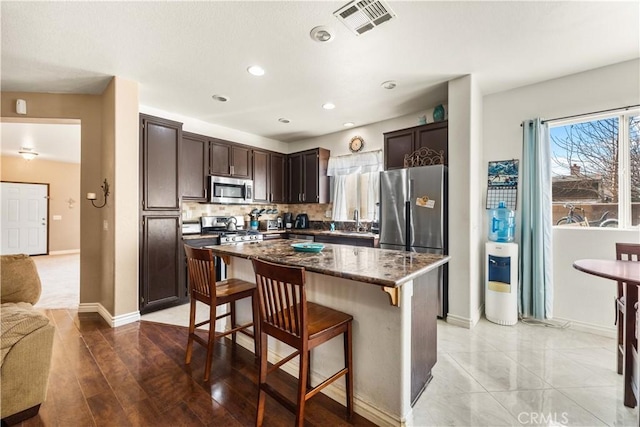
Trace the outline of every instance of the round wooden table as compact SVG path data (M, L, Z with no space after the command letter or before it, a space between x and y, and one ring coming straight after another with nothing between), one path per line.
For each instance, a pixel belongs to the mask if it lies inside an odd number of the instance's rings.
M582 259L574 262L573 267L578 270L592 275L617 281L623 282L625 287L625 308L624 331L624 365L623 369L624 381L624 406L635 407L637 402L638 385L633 383L634 369L638 369L636 360L638 354L635 335L636 331L635 305L638 300L638 286L640 286L640 262L634 261L591 259Z

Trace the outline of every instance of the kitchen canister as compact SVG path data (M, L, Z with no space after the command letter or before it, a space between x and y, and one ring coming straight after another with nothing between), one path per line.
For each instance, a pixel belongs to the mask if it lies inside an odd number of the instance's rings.
M489 218L488 237L490 241L503 242L511 242L514 240L515 228L515 211L507 208L504 201L499 201L498 207L489 211Z

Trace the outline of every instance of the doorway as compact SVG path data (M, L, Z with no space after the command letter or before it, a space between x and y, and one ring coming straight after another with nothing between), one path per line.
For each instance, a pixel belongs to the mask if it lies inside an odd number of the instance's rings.
M18 117L14 118L2 118L1 134L2 140L0 178L2 182L0 208L2 213L1 236L1 253L6 254L5 246L12 246L11 253L19 252L33 255L42 284L42 293L37 306L49 308L78 308L80 288L80 244L81 190L80 183L81 121L76 119L48 119ZM5 195L18 191L11 187L32 188L37 183L48 188L44 199L48 205L44 210L44 214L37 217L45 226L46 244L44 250L36 251L15 249L18 232L9 229L7 221L10 208L17 217L17 201L7 202ZM36 154L29 160L20 155L26 146ZM28 237L30 246L35 239L31 230ZM28 216L34 211L30 207Z
M43 255L48 254L48 206L49 184L40 184L5 182L0 182L0 205L3 218L0 225L1 235L1 242L0 255L14 254Z

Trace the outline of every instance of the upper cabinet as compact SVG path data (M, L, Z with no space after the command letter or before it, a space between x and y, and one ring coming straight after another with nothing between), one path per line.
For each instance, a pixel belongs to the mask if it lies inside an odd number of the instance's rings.
M252 154L253 162L253 182L254 202L282 203L286 203L286 168L285 155L278 153L254 149Z
M210 175L229 176L240 178L251 179L252 175L251 160L251 151L250 147L245 146L222 140L211 138L209 148L209 171Z
M199 201L203 202L207 200L207 177L209 170L209 143L207 138L203 136L186 132L183 132L181 148L180 187L183 200Z
M142 207L144 211L174 211L180 209L180 193L179 182L180 160L180 144L182 137L182 124L177 122L140 114L141 164L142 173L141 186Z
M385 133L384 134L384 166L385 170L392 169L403 168L405 155L410 154L421 148L428 148L437 151L443 151L444 157L444 164L448 165L448 121L443 121Z
M329 203L329 178L327 175L327 168L330 151L322 148L318 148L301 152L288 155L289 162L288 175L289 194L288 203Z

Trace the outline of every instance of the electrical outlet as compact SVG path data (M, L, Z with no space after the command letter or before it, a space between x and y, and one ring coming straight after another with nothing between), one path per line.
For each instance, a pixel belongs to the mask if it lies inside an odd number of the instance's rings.
M103 229L104 231L108 231L108 220L103 220Z
M332 214L332 210L326 210L325 215L325 217L330 218L331 218Z

